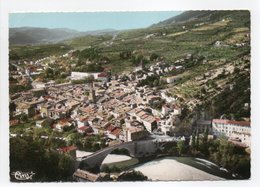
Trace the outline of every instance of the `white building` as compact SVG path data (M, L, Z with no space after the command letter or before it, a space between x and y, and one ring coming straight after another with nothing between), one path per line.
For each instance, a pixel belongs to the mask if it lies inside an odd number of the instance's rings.
M78 80L83 79L88 77L92 77L90 76L94 77L94 79L106 82L107 80L107 74L104 72L91 73L89 72L71 72L71 79L74 80Z
M219 119L213 119L212 122L212 129L213 135L218 136L216 137L223 136L229 138L229 140L238 142L250 147L251 141L251 129L250 122L244 121L235 121Z
M40 88L45 88L46 87L46 83L40 82L32 82L32 87L37 89Z
M181 76L173 76L171 77L167 77L166 80L167 83L170 84L177 83L175 82L181 79Z
M166 101L166 102L170 103L175 101L176 99L174 97L168 96L166 92L162 92L160 93L163 100L164 98Z
M171 110L172 112L172 110L169 106L165 105L162 106L162 112L161 110L162 115L168 115Z
M74 80L78 80L93 76L96 80L97 78L99 76L97 75L101 73L94 73L80 72L71 72L71 79Z
M36 121L36 127L41 128L44 126L42 125L44 121L45 120L38 120L40 121Z

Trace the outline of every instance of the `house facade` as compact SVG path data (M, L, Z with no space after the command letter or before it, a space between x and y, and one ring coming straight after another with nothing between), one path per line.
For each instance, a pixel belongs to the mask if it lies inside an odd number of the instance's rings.
M212 129L213 135L218 136L216 137L223 136L227 138L231 141L234 141L243 144L248 147L250 147L251 143L251 127L250 122L244 121L238 121L219 119L213 119L212 122Z

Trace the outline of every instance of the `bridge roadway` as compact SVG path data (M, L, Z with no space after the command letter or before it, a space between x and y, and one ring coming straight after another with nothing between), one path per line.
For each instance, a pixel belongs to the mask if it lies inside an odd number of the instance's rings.
M160 147L161 143L167 142L171 142L176 141L176 139L171 137L157 137L154 139L150 139L137 141L127 142L110 146L100 150L90 155L83 157L79 160L78 161L76 165L76 168L85 169L89 169L93 168L100 167L103 161L107 156L109 154L114 150L117 149L123 149L121 148L127 149L132 157L141 157L150 156L154 154Z

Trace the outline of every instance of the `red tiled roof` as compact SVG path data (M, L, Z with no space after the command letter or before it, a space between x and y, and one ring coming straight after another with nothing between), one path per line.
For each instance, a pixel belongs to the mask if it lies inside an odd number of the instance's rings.
M88 121L88 116L83 116L82 118L81 116L79 120L82 122L86 121L87 119Z
M111 134L116 135L114 136L119 136L119 135L121 131L121 129L119 128L114 128L116 129L112 130Z
M77 149L77 147L72 145L72 146L65 147L61 148L56 149L61 152L66 153Z
M88 171L77 169L74 173L73 175L84 179L88 181L92 181L93 182L98 180L99 177L100 176L93 173L88 172Z
M16 125L18 125L19 121L20 120L15 119L14 120L10 120L10 124L11 126Z
M81 126L83 127L78 128L78 130L84 131L89 127L85 126Z
M78 129L78 130L85 131L90 130L92 128L88 126L83 126L79 128Z
M155 118L155 119L157 122L162 120L159 118Z
M250 122L246 121L235 121L231 120L219 119L214 119L213 118L212 123L218 123L227 124L231 124L243 126L249 126L250 128Z
M98 77L107 77L107 74L105 72L101 72L103 73L98 74Z
M58 122L61 123L67 123L71 120L69 119L62 119Z
M115 125L114 127L111 123L110 125L106 127L106 130L110 132L111 132L115 129Z

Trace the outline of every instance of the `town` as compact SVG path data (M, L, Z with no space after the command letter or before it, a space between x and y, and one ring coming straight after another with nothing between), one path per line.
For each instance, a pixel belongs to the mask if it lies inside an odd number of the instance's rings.
M27 91L16 93L11 95L12 103L15 107L11 112L12 120L10 120L10 127L18 126L27 119L32 119L33 128L50 128L54 131L62 135L62 132L68 132L80 134L82 138L90 136L100 136L104 143L103 147L134 141L148 139L155 135L158 140L176 136L174 130L180 121L182 113L182 106L176 97L171 96L166 89L158 90L145 85L140 87L140 82L150 76L160 75L175 71L184 71L182 66L176 66L164 67L164 62L159 62L147 68L146 73L142 73L145 67L141 66L136 68L133 72L127 75L112 76L109 72L86 73L82 72L71 72L71 76L68 77L68 82L59 84L54 81L50 81L46 83L34 81L31 84L33 88ZM202 133L208 130L209 134L213 138L224 136L230 141L237 145L250 148L250 122L226 120L227 119L218 119L208 120L201 117L195 121L193 127L198 133ZM46 67L38 61L31 63L23 62L25 68L21 68L17 65L17 71L11 72L12 78L30 82L32 76L39 74ZM165 79L165 84L172 84L180 79L180 76L172 76ZM56 150L71 151L70 147L75 145L71 145L68 147L60 147ZM22 136L24 135L10 131L10 137ZM66 137L57 137L69 143L70 134ZM184 136L177 137L181 140L190 139L190 136ZM47 139L52 138L44 134L38 138ZM62 56L68 56L74 52L72 51ZM73 147L74 151L78 147ZM29 127L27 131L32 130ZM32 69L36 69L35 73Z
M157 27L139 31L116 32L111 35L86 36L87 43L79 47L81 37L56 44L32 45L13 45L9 52L9 68L10 166L12 172L21 168L35 172L35 181L76 181L80 182L111 181L176 180L207 180L246 179L250 178L251 130L250 113L250 31L246 21L244 25L237 21L236 12L224 12L228 16L223 16L217 11L213 13L220 17L211 21L201 19L164 28ZM152 173L153 168L148 169L154 162L167 170L167 176L156 172ZM209 41L199 38L206 33ZM177 170L179 174L171 172L171 166ZM153 49L145 48L151 44ZM185 164L186 170L179 164ZM76 47L72 44L76 41ZM50 167L53 173L49 172Z

